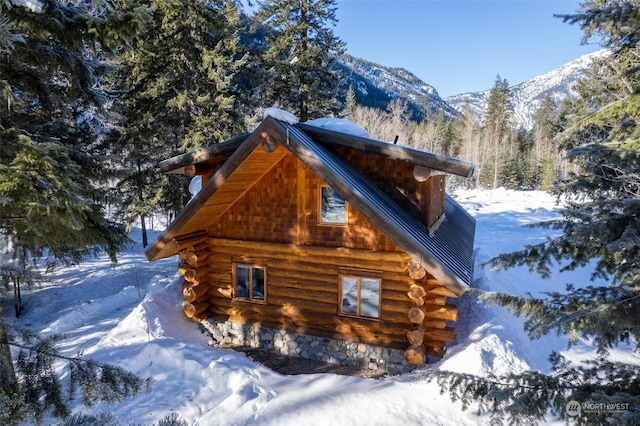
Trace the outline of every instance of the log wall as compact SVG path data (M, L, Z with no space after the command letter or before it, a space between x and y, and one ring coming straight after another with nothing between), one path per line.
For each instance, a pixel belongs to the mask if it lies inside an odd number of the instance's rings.
M455 296L413 261L387 236L347 203L347 224L320 224L319 192L324 182L292 155L283 153L283 158L255 182L247 182L246 192L211 223L206 231L186 237L180 241L180 270L185 279L182 289L185 300L185 314L196 322L208 318L287 330L297 333L405 350L405 357L411 364L422 364L426 354L443 356L445 343L455 341L455 332L448 322L457 320L456 307L447 303L447 298ZM416 180L413 165L337 146L337 152L415 218L429 227L438 222L444 211L444 176L436 175ZM340 315L339 273L346 268L379 274L382 281L379 319L370 319ZM233 299L232 264L235 260L266 267L266 299L263 303Z
M452 294L429 274L417 279L410 278L407 265L411 258L401 252L377 252L339 248L329 248L212 238L205 240L181 242L184 276L185 314L196 321L209 318L293 331L298 333L400 349L407 349L409 331L414 338L417 330L422 337L420 344L428 354L441 356L444 352L444 343L454 341L454 331L447 322L456 319L456 307L446 303L446 297ZM376 319L353 317L338 314L339 298L338 275L346 267L354 270L375 271L383 278L380 305L380 317ZM266 299L264 303L233 299L232 265L233 261L244 261L266 267ZM419 327L409 313L416 309L416 297L421 298ZM190 251L197 257L197 266L186 264Z

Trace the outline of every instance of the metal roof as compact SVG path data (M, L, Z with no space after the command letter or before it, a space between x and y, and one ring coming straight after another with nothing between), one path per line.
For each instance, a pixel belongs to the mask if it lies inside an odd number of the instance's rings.
M465 292L471 282L473 269L473 246L475 230L475 219L467 214L462 207L451 198L447 197L445 218L438 228L430 234L426 226L416 220L356 169L337 155L316 142L298 126L279 122L281 134L277 135L279 140L287 140L285 146L300 160L380 229L408 254L421 264L450 290L459 295Z

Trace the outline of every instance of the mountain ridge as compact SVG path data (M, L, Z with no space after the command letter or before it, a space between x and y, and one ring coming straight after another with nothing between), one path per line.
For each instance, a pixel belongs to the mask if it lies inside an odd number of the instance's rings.
M346 87L352 87L356 96L356 100L359 105L386 110L390 100L399 99L406 101L414 121L420 121L429 116L438 114L441 109L450 118L457 116L458 112L444 101L433 86L423 81L405 68L389 67L347 54L343 54L338 58L336 67L346 75Z
M606 50L601 50L583 55L574 60L569 62L558 68L518 84L510 87L513 105L513 122L518 126L527 129L532 129L534 121L533 117L545 96L550 95L557 105L568 97L577 97L578 94L573 87L581 76L582 76L593 60L608 54ZM482 119L487 106L491 89L483 91L465 93L444 98L445 102L462 114L467 106Z
M482 120L488 101L490 90L463 93L442 98L435 87L423 81L405 68L389 67L344 53L338 60L336 65L347 77L346 85L353 87L358 105L386 110L390 101L397 98L406 101L413 120L418 122L429 117L433 117L443 111L446 117L454 118L465 112L467 105ZM550 94L557 104L568 97L576 97L577 93L573 87L593 60L607 54L605 49L578 57L558 68L518 84L510 87L513 97L513 121L516 126L531 129L533 125L533 116L546 95Z

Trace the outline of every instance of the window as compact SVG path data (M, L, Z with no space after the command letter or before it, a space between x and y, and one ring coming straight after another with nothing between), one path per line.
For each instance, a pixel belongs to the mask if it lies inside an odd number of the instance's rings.
M328 186L320 186L320 224L336 224L341 225L346 224L346 202L334 189Z
M255 301L265 302L266 300L265 294L266 286L266 269L263 267L246 264L234 264L233 274L234 286L234 298Z
M355 274L348 273L340 276L341 297L340 312L344 314L375 318L379 318L380 294L380 289L381 279L375 277L359 276Z

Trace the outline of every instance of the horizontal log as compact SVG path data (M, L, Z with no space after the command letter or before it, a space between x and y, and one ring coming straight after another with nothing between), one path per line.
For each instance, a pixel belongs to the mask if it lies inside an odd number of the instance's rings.
M216 281L209 281L207 285L209 290L209 294L214 296L219 293L217 293L217 289L220 288L230 288L232 287L231 280L227 281L229 282L225 282L218 280L214 280Z
M422 306L424 303L424 296L427 294L423 287L415 284L412 284L409 291L407 294L408 297L415 306Z
M277 149L278 145L278 144L277 140L273 138L270 134L264 132L261 134L262 140L262 147L265 152L269 153L273 152Z
M272 296L268 293L268 300L270 304L287 306L288 305L296 309L308 310L321 313L337 314L337 305L335 301L324 302L304 300L297 300L289 297L277 296Z
M401 292L404 298L406 298L406 292L415 281L410 279L404 275L400 274L396 274L392 275L383 273L382 278L384 282L384 289L394 291Z
M318 283L322 283L326 285L332 285L336 286L338 281L337 270L334 274L297 270L289 270L279 269L268 265L268 269L267 271L270 281L275 280L279 283L296 282L304 282L308 281ZM326 269L322 271L326 273Z
M447 327L447 321L445 320L429 318L425 318L425 319L422 324L425 328L429 328L442 329Z
M410 286L410 290L407 294L410 299L421 299L426 296L427 293L423 287L419 285L414 284Z
M210 243L216 252L222 252L223 248L228 248L224 252L239 253L245 253L248 257L258 253L267 253L269 258L298 260L305 257L321 263L343 265L346 258L353 261L360 260L378 262L382 265L389 266L395 271L399 272L404 269L408 256L402 252L397 252L362 250L357 250L340 247L322 247L275 243L259 242L248 242L240 240L213 238Z
M370 319L338 315L335 313L324 313L306 310L290 306L278 306L246 302L219 298L215 299L209 298L213 308L220 308L229 309L226 314L236 316L254 316L258 318L269 317L284 319L307 320L313 324L332 323L348 324L357 328L382 330L395 333L404 337L408 326L407 321L403 324L380 321L376 319Z
M196 281L197 273L198 272L194 269L189 267L184 267L180 266L179 271L184 277L186 281L192 282Z
M426 271L423 267L419 267L421 268L414 271L409 270L409 276L411 279L418 280L425 277L426 275Z
M458 296L450 290L445 287L440 283L436 280L427 280L426 283L427 289L426 287L427 293L442 296L457 298Z
M188 265L193 265L191 266L197 265L198 260L198 256L192 251L183 251L178 253L179 259L180 262L185 263Z
M190 251L197 252L201 250L209 250L209 237L203 233L199 233L198 237L190 238L186 241L179 242L179 251Z
M231 255L228 254L212 253L207 259L206 264L209 268L213 269L230 270L232 263Z
M415 330L410 330L406 335L408 341L410 345L415 346L421 346L423 343L425 335L425 332L424 327L421 326L414 329Z
M388 300L383 298L381 302L381 310L389 312L394 312L406 314L413 305L411 301L407 298L405 293L404 300L400 301L394 300Z
M443 329L429 329L424 332L424 337L430 340L441 342L456 342L455 335L455 329L452 327L447 327Z
M427 272L423 266L418 261L414 259L410 259L407 263L407 267L409 271L409 277L415 280L419 280L427 276Z
M425 304L426 311L425 312L425 317L428 318L445 319L443 320L456 321L457 319L457 307L454 305L448 304L444 306Z
M424 345L426 348L426 353L432 356L440 357L444 356L446 352L446 348L442 342L434 342L426 341L426 339Z
M420 346L410 346L405 350L404 355L406 360L409 364L420 365L424 364L426 352L426 347L422 345Z
M232 273L230 269L226 272L212 272L210 271L206 278L208 282L212 282L213 283L217 282L224 283L231 283L232 281Z
M280 279L276 279L270 275L269 278L268 285L270 290L276 288L280 289L280 291L287 291L291 289L306 291L325 293L329 292L334 294L338 294L338 284L336 280L330 283L326 282L320 282L311 280L307 281L288 281Z
M184 166L182 170L183 174L189 177L191 177L199 175L203 175L211 173L211 171L216 170L219 166L205 163L201 163L197 164L192 164Z
M429 168L420 166L414 166L413 175L416 181L421 183L427 181L430 177L435 176L440 176L445 174L442 171Z
M190 286L184 289L183 290L183 296L185 300L186 301L192 303L196 300L196 295L194 291L192 290L194 286ZM202 286L195 286L197 287L204 287Z
M210 251L208 250L200 250L196 252L193 252L196 254L198 261L204 264L208 260L210 255Z
M424 303L435 305L439 305L443 306L446 305L446 297L442 296L436 296L429 294L428 293L424 299Z
M418 298L414 299L411 299L411 303L412 302L414 306L421 306L425 303L423 298Z
M420 324L424 321L425 317L425 313L422 306L418 307L419 306L414 306L409 310L407 315L409 319L410 322L414 324Z
M383 282L382 299L386 300L398 302L406 304L408 300L406 291L389 290L386 286L386 282Z
M206 300L207 297L208 287L207 285L203 285L193 286L193 285L183 289L183 296L186 301L189 302L199 301Z
M183 304L183 309L186 316L190 318L207 310L210 306L209 302L194 303L186 302L186 300Z
M310 291L305 289L291 288L286 288L271 285L268 289L268 298L272 304L275 297L285 298L289 299L315 301L326 303L331 303L335 306L338 300L338 294L336 290L332 291Z

